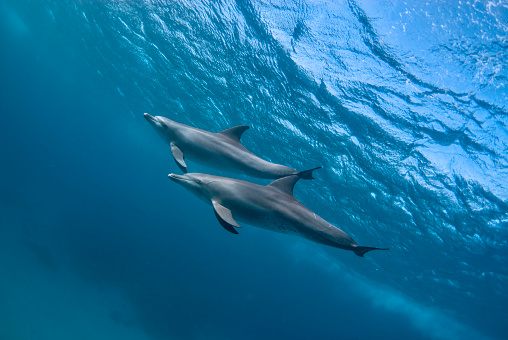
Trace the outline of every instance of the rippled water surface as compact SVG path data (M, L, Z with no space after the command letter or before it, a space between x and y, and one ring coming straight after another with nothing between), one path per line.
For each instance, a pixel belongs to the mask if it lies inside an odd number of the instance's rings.
M460 339L505 339L508 335L508 232L508 3L499 1L96 1L0 0L0 91L2 160L0 164L0 277L5 286L0 289L0 339L111 339L365 339L369 338ZM242 139L246 147L267 160L300 169L322 166L315 179L296 184L295 196L316 213L353 236L359 244L391 248L388 252L371 252L365 258L293 237L245 226L237 237L222 230L210 208L167 179L167 173L178 171L167 148L142 117L145 111L210 131L219 131L237 125L251 126ZM190 163L190 171L213 171Z

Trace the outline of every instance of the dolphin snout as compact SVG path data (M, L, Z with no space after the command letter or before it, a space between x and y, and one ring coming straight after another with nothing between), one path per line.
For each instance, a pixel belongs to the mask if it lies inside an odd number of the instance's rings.
M185 176L175 174L171 173L173 174L169 174L168 177L172 180L176 182L184 180L186 180Z
M151 123L158 123L158 119L155 117L147 113L144 113L144 115L145 119Z

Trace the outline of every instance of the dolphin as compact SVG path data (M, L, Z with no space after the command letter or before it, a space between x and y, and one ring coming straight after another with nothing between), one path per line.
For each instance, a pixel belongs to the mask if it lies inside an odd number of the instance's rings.
M260 185L245 181L230 178L198 173L188 173L183 175L170 174L169 178L182 186L207 203L212 205L216 216L221 226L231 233L238 234L237 228L241 227L239 222L282 233L298 235L318 243L334 247L352 251L358 256L363 257L365 253L374 250L389 250L384 248L366 247L360 246L345 232L329 223L307 208L294 197L293 192L294 186L301 177L300 175L291 175L276 180L266 186ZM306 170L311 172L316 169Z
M144 116L147 120L159 134L170 146L173 157L177 165L183 172L187 174L187 166L185 158L204 165L231 172L242 172L253 177L269 179L275 179L300 173L298 171L286 166L268 162L253 154L242 145L240 141L241 136L250 127L246 126L238 126L216 133L203 130L182 124L161 116L154 116L145 112ZM313 179L312 172L305 172L300 174L305 179Z

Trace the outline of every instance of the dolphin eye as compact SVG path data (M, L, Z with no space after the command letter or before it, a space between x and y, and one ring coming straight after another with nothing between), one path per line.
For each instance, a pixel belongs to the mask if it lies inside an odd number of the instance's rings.
M202 184L202 180L198 179L196 179L196 183L198 184Z

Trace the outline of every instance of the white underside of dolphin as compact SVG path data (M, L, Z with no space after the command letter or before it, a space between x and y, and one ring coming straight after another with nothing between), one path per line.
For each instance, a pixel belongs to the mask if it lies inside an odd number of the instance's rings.
M213 206L215 214L220 224L231 233L238 234L237 228L240 228L242 223L282 233L298 235L313 241L330 246L352 251L357 255L362 257L367 252L374 250L388 250L383 248L365 247L359 246L352 238L340 229L327 222L302 204L293 195L293 187L301 177L297 175L291 175L277 180L266 186L260 185L245 181L212 175L192 173L182 175L170 174L169 178L181 185L200 198Z
M261 178L274 179L299 173L298 171L286 166L269 162L255 155L244 147L240 141L242 134L250 127L246 126L238 126L216 133L191 127L160 116L152 116L145 112L145 118L159 134L171 146L171 152L176 163L185 174L187 170L186 159L210 167L229 172L241 172L250 176ZM302 179L312 179L311 172L307 174L311 177L306 177L306 173L302 173Z

